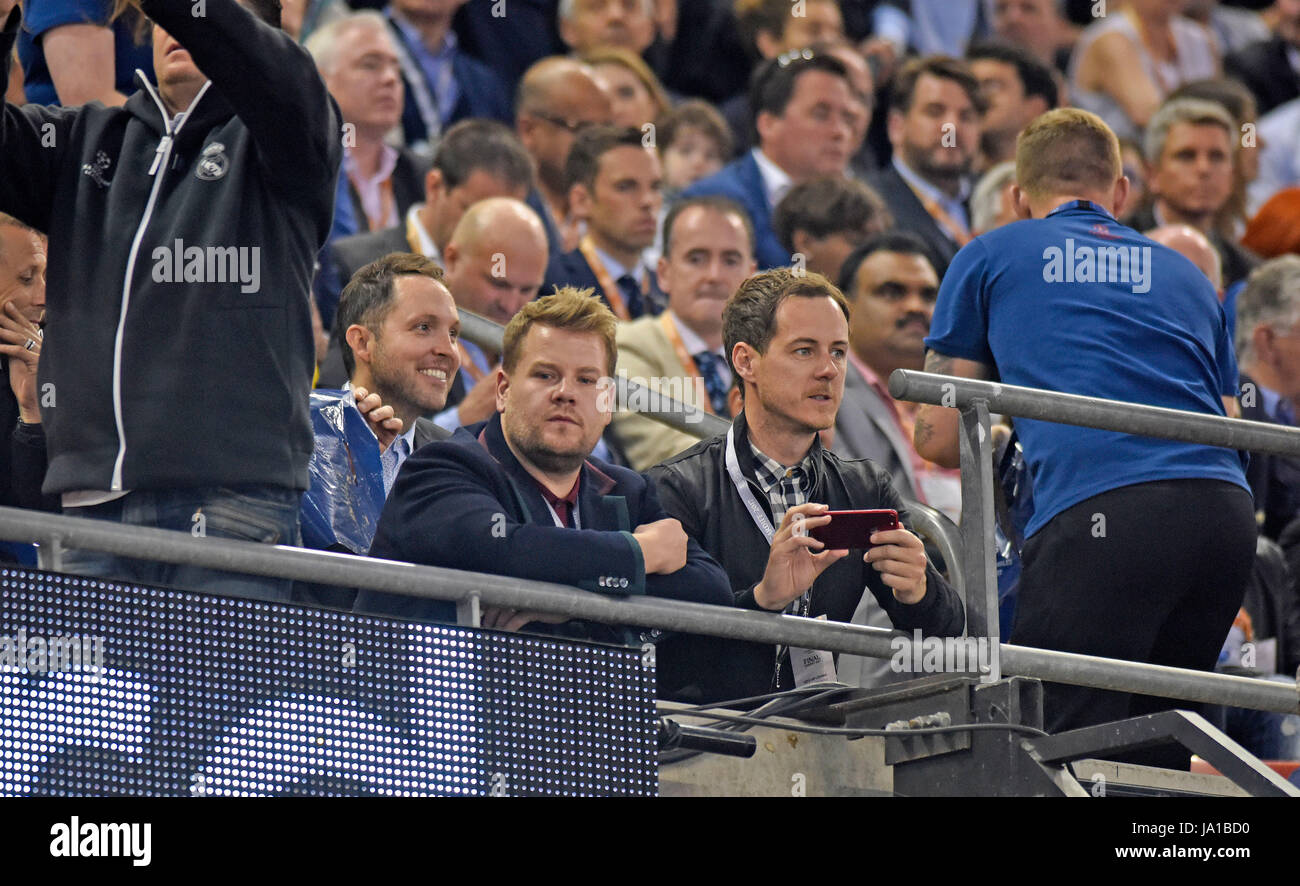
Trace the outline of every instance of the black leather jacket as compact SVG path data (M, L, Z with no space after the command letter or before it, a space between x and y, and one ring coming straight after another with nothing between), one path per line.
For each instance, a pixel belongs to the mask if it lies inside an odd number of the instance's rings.
M704 441L650 469L664 509L681 522L686 533L720 563L730 579L737 606L758 609L752 590L765 573L769 544L748 513L726 470L726 435ZM896 628L910 632L918 628L926 635L959 636L965 628L964 606L956 593L931 565L928 571L926 596L916 604L899 603L878 572L863 561L861 552L855 552L827 568L812 586L809 615L849 623L865 589L872 592ZM699 637L700 650L691 650L704 663L692 684L673 688L670 694L683 700L711 702L766 693L776 689L775 648L766 644ZM887 473L868 460L844 460L814 442L814 480L810 500L837 509L895 508L903 523L910 528L910 522ZM754 465L743 413L734 422L738 463L760 503L767 507L767 494L754 482ZM779 689L795 686L787 655L781 667Z

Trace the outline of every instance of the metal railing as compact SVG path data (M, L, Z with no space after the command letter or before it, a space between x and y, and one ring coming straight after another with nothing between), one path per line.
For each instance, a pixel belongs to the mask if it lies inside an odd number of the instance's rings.
M917 662L924 650L911 648L912 639L887 629L646 597L611 597L555 584L334 553L213 538L196 538L184 533L0 507L0 539L40 544L41 568L58 572L65 549L87 549L121 556L244 572L255 575L376 590L456 603L461 623L477 626L480 607L493 606L546 613L610 624L630 625L889 659L905 650ZM1109 689L1289 713L1300 711L1294 685L1023 647L1001 646L1003 673Z
M992 651L1019 649L999 644L998 593L994 555L994 534L991 413L1187 442L1300 457L1300 429L1004 384L902 369L894 371L889 380L890 394L898 399L959 409L962 423L959 434L963 510L961 528L965 572L968 635L988 637ZM1105 659L1070 663L1039 658L1034 668L1044 667L1043 673L1025 673L1000 663L994 654L993 673L1018 673L1058 682L1097 686L1082 679L1085 671L1095 671ZM1203 701L1212 700L1156 691L1152 688L1132 691ZM1277 683L1290 691L1295 701L1297 686ZM1171 675L1151 675L1164 685ZM1217 700L1244 707L1252 706L1235 700ZM1011 652L1013 660L1024 662L1023 654Z

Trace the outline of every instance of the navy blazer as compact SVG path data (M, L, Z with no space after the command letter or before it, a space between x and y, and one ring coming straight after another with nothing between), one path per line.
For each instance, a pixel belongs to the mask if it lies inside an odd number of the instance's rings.
M452 75L459 88L457 100L449 119L442 124L443 130L466 118L490 118L513 127L512 105L507 87L499 75L480 60L474 58L462 50L457 50L452 61ZM419 106L412 93L412 84L403 72L404 102L401 124L406 145L415 145L429 140L428 126L422 117ZM395 40L404 39L401 33L390 20L390 28Z
M756 240L756 259L759 270L790 265L791 255L780 243L772 227L772 208L768 203L762 177L756 160L751 152L734 161L715 174L695 182L683 191L682 198L710 195L725 196L738 202L748 213L755 230Z
M554 291L553 287L569 286L594 289L597 296L608 305L609 303L596 275L580 249L566 253L556 254L550 259L539 295L547 295ZM642 295L646 308L642 315L632 317L661 314L666 306L668 298L658 286L657 275L649 269L649 292Z
M891 163L878 172L866 182L883 199L894 218L895 228L917 234L930 248L932 262L938 275L941 280L959 247L929 214L912 189Z
M638 526L669 517L660 504L654 487L635 471L589 459L582 468L578 511L581 529L557 527L535 480L526 472L505 443L499 413L488 421L457 430L451 438L426 445L404 461L380 517L369 555L395 560L570 585L593 592L624 595L638 594L720 605L733 606L729 580L720 565L690 540L687 566L671 574L646 575L641 548L630 533ZM437 621L455 621L455 604L363 590L358 597L355 611Z

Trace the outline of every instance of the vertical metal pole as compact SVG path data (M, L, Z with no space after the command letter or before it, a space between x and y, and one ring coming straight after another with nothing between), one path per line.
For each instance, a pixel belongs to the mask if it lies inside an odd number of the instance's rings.
M38 546L37 552L38 562L38 568L45 571L57 572L62 571L62 564L63 546L60 536L52 536Z
M962 427L959 441L962 495L961 533L963 545L963 573L965 577L968 637L988 637L988 659L990 671L986 678L989 682L1001 679L999 647L998 593L995 562L993 472L989 408L987 400L977 399L961 410Z
M480 597L476 591L457 601L457 624L476 628L481 627L481 610Z

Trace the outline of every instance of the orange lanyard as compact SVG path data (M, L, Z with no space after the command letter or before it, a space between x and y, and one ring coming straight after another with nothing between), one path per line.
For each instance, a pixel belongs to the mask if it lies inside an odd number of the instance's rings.
M366 212L370 231L380 231L388 226L387 219L392 215L393 195L392 177L390 176L379 183L380 195L380 217L375 217ZM359 194L361 190L356 178L352 176L351 181Z
M968 231L934 200L923 194L908 182L907 183L926 211L945 231L952 240L957 243L959 247L964 246L972 239Z
M458 341L457 345L461 356L460 368L471 377L471 380L476 383L484 377L486 373L475 365L470 355L466 349L463 343Z
M674 323L668 312L666 311L659 316L659 321L667 336L679 360L690 376L698 381L702 382L702 375L695 360L686 348ZM709 413L716 414L712 406L711 399L706 393L700 400L700 404Z
M622 320L628 320L632 319L624 301L621 291L618 287L601 260L589 235L580 240L579 249L591 268L613 312ZM642 292L645 293L645 286L642 284Z
M419 232L415 227L418 223L415 213L410 213L407 218L406 229L406 239L412 253L419 255L425 254L422 247L422 243Z

